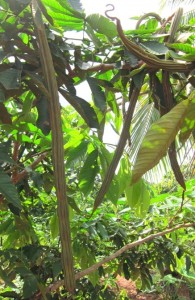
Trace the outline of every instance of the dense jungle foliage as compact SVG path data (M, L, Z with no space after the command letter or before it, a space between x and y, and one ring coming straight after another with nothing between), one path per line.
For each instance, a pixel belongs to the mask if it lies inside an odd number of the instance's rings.
M0 0L0 216L0 299L110 299L128 299L126 293L117 289L116 278L118 274L136 282L137 289L144 291L154 291L165 299L179 299L178 289L182 286L187 287L190 299L195 299L195 241L194 224L195 202L194 155L195 119L195 64L194 33L195 21L194 14L184 15L181 7L169 18L163 19L154 12L137 18L135 28L123 30L112 6L105 7L106 16L95 14L86 16L80 1L66 0ZM86 90L86 98L80 95L82 89ZM109 134L113 143L107 142Z

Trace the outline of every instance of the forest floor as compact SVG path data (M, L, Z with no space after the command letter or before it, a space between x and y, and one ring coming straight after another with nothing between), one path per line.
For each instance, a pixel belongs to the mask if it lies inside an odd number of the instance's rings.
M119 288L120 291L124 289L125 289L130 300L166 300L167 298L166 296L164 295L160 295L157 293L143 293L138 291L134 282L130 280L126 280L126 279L120 276L117 276L117 284ZM178 290L177 291L177 297L178 295L179 299L186 300L194 300L190 298L190 295L189 290L187 286L182 284ZM171 299L172 298L168 298L169 299Z

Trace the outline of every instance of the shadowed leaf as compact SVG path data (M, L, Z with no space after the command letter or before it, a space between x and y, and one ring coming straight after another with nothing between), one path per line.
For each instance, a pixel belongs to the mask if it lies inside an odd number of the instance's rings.
M89 77L88 76L87 80L93 95L94 101L96 106L97 106L103 113L106 108L106 100L105 95L102 89L98 83L100 82L95 78Z
M17 70L17 69L10 68L10 69L5 70L2 72L0 72L0 82L4 87L4 88L8 90L11 89L17 89L19 87L21 79L21 70Z
M8 203L9 203L15 207L19 209L21 209L22 208L20 202L20 201L16 188L11 182L10 178L1 168L0 171L0 191L6 199Z
M43 134L48 135L51 129L50 126L49 114L48 107L48 102L45 96L43 96L37 101L36 105L38 112L38 118L36 123L38 128L40 128L42 130Z
M59 89L60 92L65 98L75 109L81 116L83 118L90 128L99 128L99 125L96 113L92 107L88 102L81 98L71 94L62 89Z
M95 177L96 176L99 169L97 162L98 152L97 150L93 150L88 156L83 166L79 175L79 187L84 194L88 194L90 191L94 183Z

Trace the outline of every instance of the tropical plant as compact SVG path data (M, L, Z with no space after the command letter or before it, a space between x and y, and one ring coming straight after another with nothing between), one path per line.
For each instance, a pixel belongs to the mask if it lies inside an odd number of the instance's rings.
M193 27L194 19L190 20L189 32L184 42L177 41L180 33L185 33L186 27L181 25L182 10L164 22L157 14L142 16L135 29L124 32L118 19L107 10L106 17L94 14L86 17L79 2L56 0L0 0L0 38L1 42L0 55L1 62L0 69L0 206L1 261L0 274L2 281L1 299L60 299L74 295L75 299L89 299L92 295L98 299L112 299L114 293L105 284L106 276L123 273L126 278L133 278L141 288L149 288L153 282L151 270L157 268L162 276L166 270L176 269L179 262L188 272L194 268L193 246L194 180L185 181L178 162L185 158L185 165L193 164L187 173L190 178L193 171L194 116L195 112ZM163 166L171 168L178 183L175 194L158 194L152 182ZM107 145L103 139L107 124L111 125L119 139L117 145ZM91 91L92 99L87 101L79 96L79 87L81 83L87 84ZM82 37L66 38L66 31L82 32ZM171 163L167 163L166 153ZM183 261L188 257L188 265ZM100 277L105 277L101 285ZM63 104L64 98L68 104Z

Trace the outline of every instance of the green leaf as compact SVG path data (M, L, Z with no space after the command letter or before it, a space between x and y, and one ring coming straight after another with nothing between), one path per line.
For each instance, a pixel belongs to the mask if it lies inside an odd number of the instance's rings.
M77 11L82 12L83 8L82 10L82 4L80 0L74 1L76 0L67 0L67 1L72 8Z
M97 226L96 224L97 228L97 231L102 239L104 240L108 240L109 236L105 226L100 222L97 222Z
M8 2L4 0L0 0L0 6L6 11L9 9Z
M130 186L126 187L125 192L126 197L128 204L131 208L133 208L138 204L139 200L140 199L142 194L143 181L141 178L139 181L134 184Z
M16 188L11 182L11 180L9 176L1 169L0 170L0 193L2 193L5 198L6 198L7 202L11 204L15 207L21 210L22 209L20 201Z
M56 211L50 219L50 225L51 237L54 239L59 236L59 222L57 214L57 213Z
M188 110L186 114L186 116L182 125L181 130L179 135L179 139L182 144L184 144L189 137L193 130L194 130L195 126L195 98L190 102ZM194 95L195 97L195 92Z
M34 96L31 91L27 92L25 95L25 99L23 104L23 108L22 110L24 114L29 113L32 107L34 99Z
M93 186L95 178L99 169L97 162L98 152L97 150L93 150L88 156L80 172L79 177L79 187L81 190L85 195L89 193L91 190Z
M135 207L135 211L137 215L141 217L145 217L148 212L148 211L150 204L150 194L148 190L147 185L143 182L141 189L141 191L138 203L137 204Z
M168 47L167 47L163 44L156 41L148 41L140 43L141 46L149 52L156 55L165 55L169 51Z
M14 283L12 283L11 279L9 277L7 273L6 275L6 273L2 268L0 265L0 277L5 283L5 284L11 288L15 289L16 287Z
M53 260L52 263L52 267L53 277L55 277L59 276L59 275L62 270L62 265L60 257L59 259Z
M68 208L71 208L79 214L81 213L81 211L78 206L74 198L72 197L67 197L69 206L71 206Z
M5 70L2 72L0 72L0 82L4 87L6 90L15 89L19 88L19 87L21 80L21 70L17 70L17 69L10 68L10 69Z
M138 73L136 72L135 76L134 74L133 77L133 81L135 85L138 89L141 88L142 85L146 74L145 71L144 67L143 66L138 69L133 70L130 75L132 76L132 72L137 71L138 71Z
M107 18L98 14L92 14L87 17L86 20L95 31L104 35L110 39L112 39L116 37L117 36L117 32L115 24L112 22Z
M139 60L135 55L130 52L125 48L124 51L124 56L127 61L131 66L132 67L136 67L138 64Z
M40 128L44 135L48 135L49 134L51 129L50 126L50 120L49 115L48 102L47 98L44 96L42 96L36 103L36 105L38 113L38 118L36 123L38 128Z
M73 148L73 147L69 149L68 150L67 157L67 161L66 166L69 167L73 165L75 163L83 158L86 153L89 142L85 140L83 140L79 145Z
M58 1L61 5L63 7L66 9L67 9L76 17L80 18L84 18L85 16L83 12L82 11L82 5L81 0L76 0L78 1L72 0L58 0Z
M10 148L8 143L4 143L0 144L0 163L4 162L3 163L15 164L14 160L10 157L9 153L10 149L8 148Z
M195 61L195 55L193 54L180 55L175 52L175 51L170 50L169 53L170 57L176 60L188 61L192 62Z
M119 188L119 194L123 193L127 185L130 181L131 172L131 168L129 158L127 155L121 159L120 164L120 168L118 173L117 178L118 179L120 183Z
M92 92L95 104L102 112L104 112L106 108L106 99L105 94L102 89L98 83L99 83L98 79L90 77L88 77L87 80L88 83Z
M76 110L81 116L83 118L90 128L99 128L99 125L96 113L92 107L88 102L81 98L76 96L69 93L64 90L60 89L60 92L65 98Z
M52 18L55 26L59 26L63 28L63 30L82 30L83 28L83 24L85 15L71 8L67 1L63 0L64 1L58 0L42 0L42 1L45 6L47 10L48 16L49 14Z
M10 227L13 231L13 219L10 218L8 219L4 222L0 224L0 235L7 235L7 230L8 232Z
M52 25L54 25L53 20L51 17L52 16L49 16L45 7L42 3L41 0L37 0L38 5L42 13L48 22Z
M114 205L116 205L120 195L120 183L118 179L117 175L115 175L111 182L108 190L106 194L106 198L110 200Z
M174 43L172 44L167 44L168 47L175 49L179 51L181 51L187 54L195 55L195 49L191 44L183 43Z
M96 48L98 48L102 46L102 42L101 41L95 34L92 27L88 24L86 24L86 32L87 34L90 38L94 44Z
M101 150L99 154L100 161L101 163L101 171L103 176L101 177L104 177L105 176L110 163L111 163L113 157L113 153L110 153L102 143L102 145Z
M17 269L16 267L16 272L18 272L23 279L24 283L23 288L23 297L28 299L29 298L37 291L38 287L38 282L36 278L32 272L28 269L25 267L18 267Z
M132 174L132 183L137 182L141 177L144 174L155 166L166 153L168 148L174 139L180 128L186 115L188 109L189 101L185 100L177 105L168 113L162 117L156 122L152 124L143 141L139 151L137 157Z
M99 280L99 278L98 271L95 271L93 272L88 275L89 279L94 287L95 287Z

